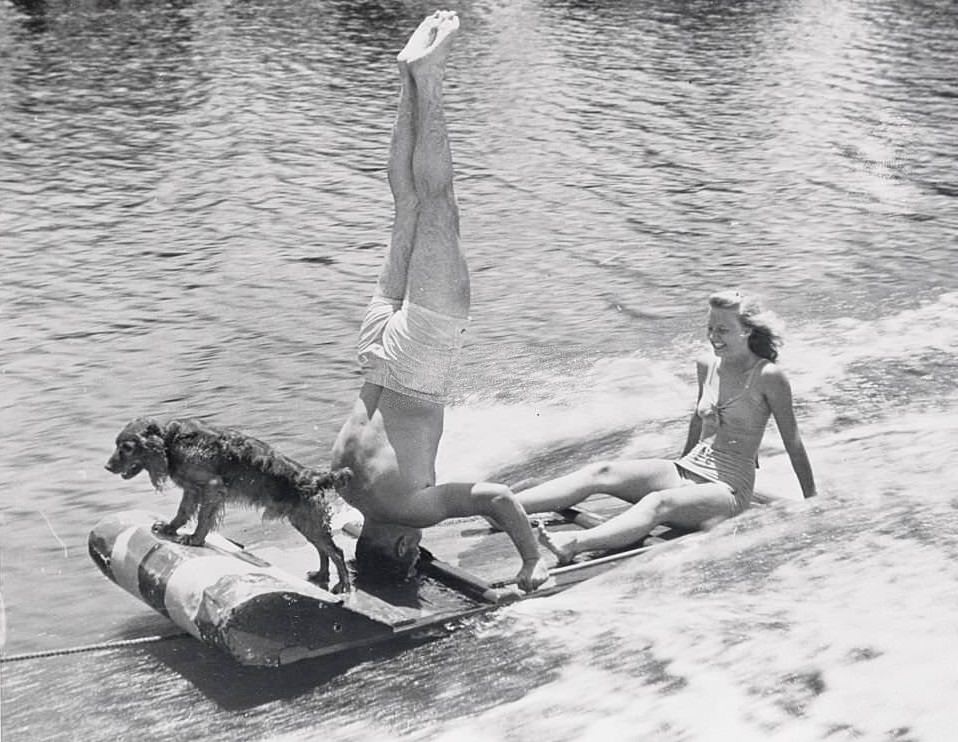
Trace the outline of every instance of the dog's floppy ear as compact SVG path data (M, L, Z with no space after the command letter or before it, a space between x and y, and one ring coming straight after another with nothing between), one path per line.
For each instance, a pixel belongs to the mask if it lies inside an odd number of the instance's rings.
M142 427L137 437L145 453L145 464L154 487L160 489L169 475L169 460L166 445L164 438L165 429L158 421L152 418L142 418L138 421Z
M155 418L149 417L142 417L135 420L129 427L136 429L137 436L140 440L145 442L147 438L155 436L162 438L164 434L164 427Z

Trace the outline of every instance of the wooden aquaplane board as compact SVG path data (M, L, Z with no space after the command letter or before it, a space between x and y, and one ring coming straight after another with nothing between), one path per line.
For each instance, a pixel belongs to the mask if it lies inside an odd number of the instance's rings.
M243 665L274 666L372 644L485 611L517 599L547 595L569 587L643 551L674 532L660 532L638 548L616 554L593 555L570 566L554 569L552 580L530 596L521 595L511 583L520 563L509 538L480 519L453 520L426 531L417 577L400 586L369 586L360 581L351 592L339 596L304 579L307 572L317 566L316 552L310 545L249 550L213 533L203 547L186 546L151 532L157 516L143 511L128 511L107 517L94 528L89 537L90 555L106 576L201 641L221 649ZM552 517L550 528L574 528L592 525L602 517L572 509ZM353 555L358 526L351 526L335 536L350 560Z
M354 647L375 643L423 626L434 625L475 610L481 603L432 579L373 590L360 587L344 595L333 594L304 579L307 572L317 566L316 550L307 545L287 550L272 548L253 553L211 533L204 547L186 546L155 534L151 528L157 517L143 511L129 511L106 517L92 531L89 538L90 555L106 576L197 638L228 653L243 665L275 666ZM352 539L339 538L347 547Z

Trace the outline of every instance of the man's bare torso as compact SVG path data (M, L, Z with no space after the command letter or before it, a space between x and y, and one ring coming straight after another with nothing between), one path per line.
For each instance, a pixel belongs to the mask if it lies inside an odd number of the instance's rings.
M333 467L350 467L353 472L352 481L340 493L346 501L369 517L382 521L403 523L403 502L411 495L435 484L435 458L443 428L443 407L420 401L387 389L367 383L362 389L351 413L340 432L332 452Z

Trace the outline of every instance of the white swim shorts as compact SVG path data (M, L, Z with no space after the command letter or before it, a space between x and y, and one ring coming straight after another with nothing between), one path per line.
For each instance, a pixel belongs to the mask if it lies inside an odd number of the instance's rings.
M358 357L364 378L370 382L409 396L438 404L445 404L457 367L469 319L447 316L412 302L383 297L377 294L371 300L361 326L358 343Z

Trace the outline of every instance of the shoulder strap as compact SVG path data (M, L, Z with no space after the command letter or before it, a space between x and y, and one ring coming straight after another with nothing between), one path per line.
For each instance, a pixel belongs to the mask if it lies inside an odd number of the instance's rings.
M749 389L758 371L768 362L767 359L760 359L753 367L749 372L747 376L745 384L743 390L744 391Z

